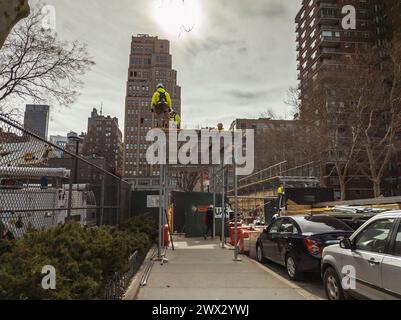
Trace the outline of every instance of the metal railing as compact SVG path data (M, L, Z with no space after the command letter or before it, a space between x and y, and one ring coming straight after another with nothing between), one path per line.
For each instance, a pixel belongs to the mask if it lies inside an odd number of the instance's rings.
M316 179L316 177L319 177L319 162L311 162L297 166L292 167L288 168L288 161L284 161L277 164L270 166L251 175L243 178L239 180L238 190L242 190L250 187L254 188L261 184L277 182L276 179L282 179L288 177L297 178L311 178ZM229 190L229 194L233 193L234 189Z
M137 250L129 259L128 264L128 268L126 272L116 272L106 286L104 292L104 300L121 300L124 296L127 289L130 284L131 280L138 270L142 262L142 260Z

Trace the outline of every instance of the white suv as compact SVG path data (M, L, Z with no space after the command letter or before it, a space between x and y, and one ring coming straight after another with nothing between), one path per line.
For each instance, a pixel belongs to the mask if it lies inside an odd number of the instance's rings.
M325 248L323 252L322 265L322 273L325 290L328 300L340 300L348 298L350 296L356 298L381 300L382 299L401 299L401 211L394 211L377 215L368 221L360 228L348 239L342 240L339 245L330 246Z

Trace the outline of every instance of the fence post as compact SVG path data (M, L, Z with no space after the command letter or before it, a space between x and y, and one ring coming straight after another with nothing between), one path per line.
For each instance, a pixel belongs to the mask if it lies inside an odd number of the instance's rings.
M72 178L70 173L69 193L68 206L67 217L67 221L70 222L71 221L72 201L72 194L73 194L72 190L73 184L77 184L78 180L78 161L79 147L80 141L81 139L77 136L70 136L69 139L73 141L75 141L75 155L76 156L72 155L72 166L74 169L73 175L74 174L73 178Z
M103 226L104 212L104 206L105 188L105 183L106 177L103 173L102 180L101 191L100 208L100 226Z
M72 200L72 188L73 186L71 174L70 173L69 182L69 188L68 203L67 218L67 222L70 222L71 218L71 214Z
M118 189L117 200L117 210L116 221L116 225L118 225L120 221L121 207L121 180L118 180L118 186L117 184Z

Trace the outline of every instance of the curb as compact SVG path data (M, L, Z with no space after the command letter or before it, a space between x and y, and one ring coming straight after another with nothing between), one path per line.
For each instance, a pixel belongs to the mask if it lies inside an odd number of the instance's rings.
M296 291L303 297L307 300L323 300L323 299L316 295L311 293L297 285L291 281L285 278L261 264L257 261L253 259L246 255L240 254L240 255L243 260L247 260L254 264L256 264L260 268L288 286ZM235 247L228 244L226 249L232 250L236 249L235 248Z
M307 300L324 300L319 297L315 295L300 287L294 283L271 270L265 266L254 260L246 256L241 256L255 264L260 268L271 275L272 276L284 283L289 287L293 289L299 294Z

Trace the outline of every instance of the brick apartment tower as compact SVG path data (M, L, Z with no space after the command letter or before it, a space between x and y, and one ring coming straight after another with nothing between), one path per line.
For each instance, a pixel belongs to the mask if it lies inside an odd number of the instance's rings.
M125 145L124 168L124 177L137 188L147 190L158 188L159 178L159 168L147 164L146 159L146 151L149 144L145 139L147 132L155 126L154 116L150 111L150 107L152 96L156 89L157 83L162 83L171 96L174 109L181 115L181 89L177 84L177 71L172 69L172 57L170 53L170 44L168 40L164 40L142 34L132 37L131 49L129 61L125 114Z
M368 50L370 46L378 44L380 40L383 31L378 26L378 21L382 19L380 7L377 0L302 0L302 7L296 17L297 46L298 56L297 55L299 73L298 78L300 81L299 88L301 92L301 98L305 96L315 83L321 80L327 72L336 72L336 66L340 57L343 55L351 54L358 50ZM356 8L357 22L356 30L344 30L342 27L342 20L344 16L341 12L344 5L352 5Z
M123 152L122 133L119 127L118 119L103 115L98 113L97 109L93 109L91 116L88 120L88 131L83 142L82 151L83 155L90 157L101 157L105 158L107 167L106 169L115 174L122 176L123 158Z
M313 89L319 86L325 88L326 92L330 91L335 92L336 87L329 81L325 80L337 73L345 55L349 56L355 53L368 50L374 46L381 46L384 37L383 18L383 9L380 0L302 0L302 6L295 19L296 23L297 43L298 76L301 104L301 118L315 111L307 109L315 105L308 105L308 99L313 96ZM371 185L365 178L356 176L350 172L354 178L347 186L347 199L362 198L367 198L373 195ZM326 152L325 159L325 164L321 169L321 180L327 187L331 187L338 193L340 189L338 179L331 175L334 163L331 158L330 152ZM342 26L342 21L345 16L342 12L342 8L347 5L353 5L356 10L356 30L345 30ZM332 105L336 103L334 96L326 96L327 105Z

